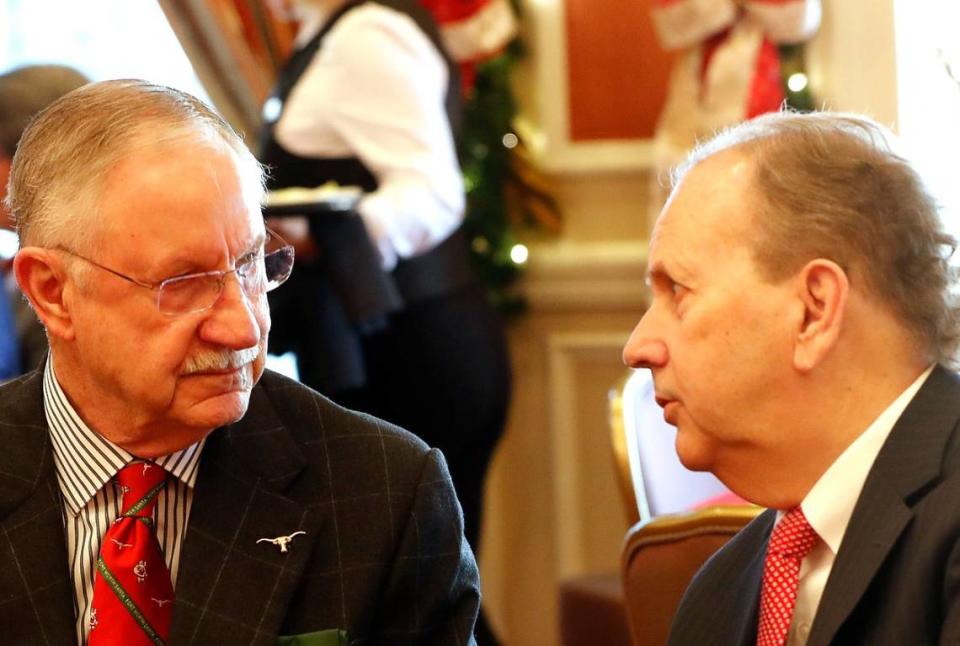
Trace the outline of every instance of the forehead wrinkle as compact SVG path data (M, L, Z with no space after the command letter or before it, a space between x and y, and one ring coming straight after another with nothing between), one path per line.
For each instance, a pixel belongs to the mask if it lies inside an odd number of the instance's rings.
M158 259L156 265L162 267L171 268L167 271L177 271L183 268L187 268L191 266L200 266L204 264L203 260L191 251L180 248L174 251L171 255ZM253 241L240 247L230 258L231 264L235 264L236 260L254 252L259 250L266 243L266 233L262 232L253 236Z
M671 256L663 257L659 254L652 259L648 266L647 273L647 281L661 279L686 283L695 279L697 275L693 265L685 261L682 255L683 252L682 247L679 251Z

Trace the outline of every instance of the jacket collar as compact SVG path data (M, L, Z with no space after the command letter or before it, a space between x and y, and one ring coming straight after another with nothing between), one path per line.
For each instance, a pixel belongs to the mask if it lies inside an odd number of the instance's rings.
M943 458L960 416L960 381L956 375L938 365L896 423L871 469L855 507L820 601L809 639L810 644L830 643L843 623L851 614L897 540L913 518L913 508L918 494L941 475Z
M3 588L9 602L0 605L0 623L7 631L4 637L12 643L71 643L75 640L74 601L68 566L63 524L63 514L48 431L43 411L42 372L35 371L0 388L0 524L0 572L5 572Z

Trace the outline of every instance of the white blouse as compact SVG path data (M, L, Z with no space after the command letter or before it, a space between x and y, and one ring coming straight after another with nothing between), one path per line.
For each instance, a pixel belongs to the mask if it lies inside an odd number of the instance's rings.
M362 198L357 209L383 259L384 268L390 270L398 260L429 251L452 233L463 221L464 187L445 106L449 70L437 49L409 16L370 2L345 14L326 36L321 48L289 95L274 133L278 142L291 153L308 157L333 157L356 156L377 179L380 188ZM306 24L297 36L300 46L317 33L323 23Z

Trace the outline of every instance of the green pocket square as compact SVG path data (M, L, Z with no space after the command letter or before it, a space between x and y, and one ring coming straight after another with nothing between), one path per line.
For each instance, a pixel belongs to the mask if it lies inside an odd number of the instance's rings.
M348 640L347 632L343 630L335 629L326 630L287 636L278 636L277 641L277 646L347 646Z

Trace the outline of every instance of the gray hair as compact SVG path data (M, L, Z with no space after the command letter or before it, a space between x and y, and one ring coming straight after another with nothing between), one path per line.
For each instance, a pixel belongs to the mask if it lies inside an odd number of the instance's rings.
M726 130L694 149L672 177L674 187L693 166L722 151L733 150L749 157L758 198L754 221L753 255L758 266L770 281L786 278L814 258L831 259L852 275L851 282L862 274L863 288L894 312L929 358L953 366L960 338L960 303L956 295L957 269L949 264L957 241L944 230L937 205L913 166L895 151L895 136L877 122L859 115L823 112L806 114L783 112L764 115Z
M237 133L211 108L193 96L178 90L138 80L113 80L87 85L64 96L39 113L24 132L13 161L7 199L7 205L16 223L21 245L53 247L69 245L73 249L96 244L96 227L91 226L104 179L109 170L135 149L196 141L225 145L237 155L244 188L254 202L259 202L263 193L263 170Z
M60 65L29 65L12 70L0 76L0 153L9 158L13 157L18 142L27 124L34 115L63 95L89 82L88 78L75 69Z

